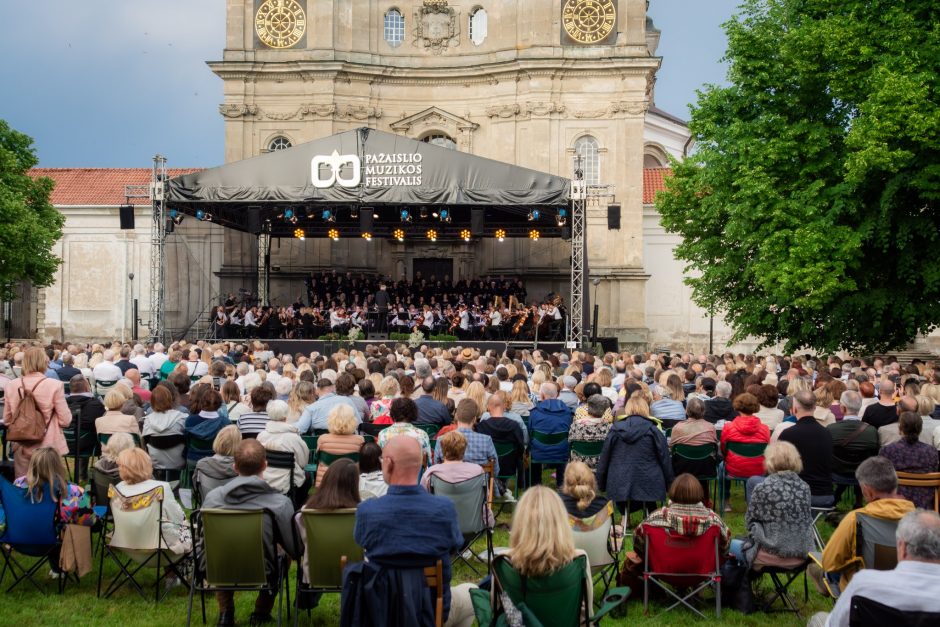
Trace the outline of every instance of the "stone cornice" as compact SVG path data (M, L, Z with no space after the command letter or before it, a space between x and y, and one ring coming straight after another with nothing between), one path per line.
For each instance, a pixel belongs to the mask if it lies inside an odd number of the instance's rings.
M213 62L209 64L214 73L226 80L242 80L246 82L274 81L279 82L293 80L300 81L361 82L392 85L455 85L496 84L503 81L522 81L533 77L562 78L609 78L618 76L623 80L632 77L646 77L658 67L658 59L608 58L604 59L579 59L576 66L573 59L519 60L466 67L394 67L343 61L290 61L279 63L265 63L250 61Z

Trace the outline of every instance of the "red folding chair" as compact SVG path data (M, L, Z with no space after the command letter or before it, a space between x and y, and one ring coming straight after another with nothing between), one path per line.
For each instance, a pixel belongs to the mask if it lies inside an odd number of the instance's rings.
M653 582L677 600L664 611L668 611L682 604L703 618L706 616L689 602L702 590L708 587L714 587L716 617L720 618L721 614L719 537L721 529L717 526L711 526L704 535L696 537L686 537L661 527L643 524L642 528L646 538L644 554L644 613L648 613L649 583ZM679 587L689 590L683 597L672 588Z

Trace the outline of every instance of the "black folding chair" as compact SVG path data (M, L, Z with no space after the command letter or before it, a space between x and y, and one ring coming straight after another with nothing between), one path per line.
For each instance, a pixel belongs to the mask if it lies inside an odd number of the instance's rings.
M266 450L266 456L267 464L269 468L285 470L289 470L289 486L287 494L293 504L295 501L297 488L294 484L293 473L295 461L295 457L293 452Z

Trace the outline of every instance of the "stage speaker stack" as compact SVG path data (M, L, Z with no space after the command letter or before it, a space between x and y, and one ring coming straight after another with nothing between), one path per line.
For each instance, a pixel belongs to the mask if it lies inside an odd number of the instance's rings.
M484 235L485 221L485 209L475 209L471 209L471 234L476 237L482 236Z
M374 235L374 214L372 210L366 210L364 209L359 212L360 230L362 234L367 232Z
M388 333L383 333L370 331L367 335L367 341L388 341Z
M133 230L135 226L134 206L130 205L122 205L119 209L120 230Z
M612 204L608 206L608 229L613 230L619 230L621 227L621 206L618 204Z

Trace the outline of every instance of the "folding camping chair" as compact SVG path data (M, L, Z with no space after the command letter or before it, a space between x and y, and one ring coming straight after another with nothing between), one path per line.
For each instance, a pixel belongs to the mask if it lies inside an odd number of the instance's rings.
M179 468L153 468L154 478L164 481L179 481L186 465L185 450L185 435L181 433L177 434L160 435L150 435L143 438L145 450L149 450L148 446L158 450L167 451L178 447L180 451L179 464Z
M849 621L850 627L869 627L873 625L891 625L895 627L934 627L940 623L940 612L931 612L904 610L900 610L860 595L853 595L851 600Z
M862 568L871 568L879 570L893 570L897 565L896 533L899 520L887 520L856 512L856 549L857 559L860 559Z
M45 590L34 577L47 565L47 560L58 555L61 548L61 537L58 529L59 517L59 501L53 498L49 487L44 488L41 500L34 502L30 499L27 489L16 486L0 476L0 498L6 518L6 529L0 537L0 544L4 563L0 578L2 583L8 570L14 579L5 592L10 592L20 583L27 581L40 592L45 594ZM58 578L58 592L62 594L66 581L66 576ZM32 559L32 563L25 564L18 559L16 554Z
M649 585L651 581L677 600L663 611L668 611L680 605L684 605L700 616L706 618L690 601L695 599L699 592L709 587L714 588L716 618L721 618L721 568L719 550L720 526L711 526L702 536L694 537L683 536L667 529L643 523L641 527L646 538L644 553L644 613L648 612ZM688 588L682 596L672 588Z
M597 460L600 458L605 440L595 441L573 440L569 440L570 447L570 451L579 455L583 458Z
M68 452L62 456L67 460L72 458L72 479L75 484L82 484L87 477L87 467L91 459L98 454L98 443L94 429L79 429L76 425L77 420L73 420L73 423L62 430L68 446Z
M784 559L785 564L778 563L770 565L761 562L761 553L759 553L749 572L749 580L752 582L758 579L764 574L769 575L774 590L772 595L762 602L761 607L764 612L789 611L800 617L801 613L796 601L790 593L789 588L798 577L803 573L804 603L808 601L808 586L806 571L810 558L800 558ZM783 608L778 609L773 607L777 600L781 600L784 604Z
M289 471L288 480L288 490L286 494L290 498L292 503L296 501L297 486L295 486L293 477L294 463L295 461L293 452L285 451L278 451L266 450L266 459L268 467L271 468Z
M584 551L587 555L595 585L599 582L603 583L605 596L619 573L620 569L620 553L617 547L613 524L612 504L608 503L605 520L594 530L585 531L575 528L573 534L575 547ZM600 512L595 516L602 516Z
M228 591L234 592L253 591L265 591L278 596L278 625L281 625L282 603L281 590L287 594L288 612L290 607L289 588L286 575L289 564L287 556L277 554L278 528L272 512L268 510L243 510L203 509L194 511L191 516L191 525L199 537L194 539L194 546L201 546L203 551L194 558L194 571L189 592L187 618L187 627L191 622L193 601L196 590L200 593L203 624L206 623L205 593ZM274 533L274 546L265 547L264 529L265 517ZM273 565L273 579L268 577L268 566L266 554L274 556L277 563ZM237 544L238 550L231 550Z
M303 560L298 572L296 584L294 625L298 623L300 597L304 593L338 593L342 591L343 573L347 564L363 560L363 549L353 540L353 532L355 524L355 508L332 510L321 510L303 509L295 515L295 546L305 545ZM301 543L299 528L304 530L306 543Z
M713 504L718 504L719 475L718 470L718 443L699 445L678 444L672 445L672 458L675 474L681 474L679 468L688 465L689 469L683 469L681 472L690 472L694 469L693 475L702 483L712 482L712 500ZM705 472L708 467L712 468L710 472Z
M766 443L746 443L730 441L726 444L727 452L732 452L741 457L748 458L758 458L763 456L767 445ZM732 486L734 482L740 482L744 483L751 477L741 477L732 475L727 472L726 464L723 460L718 467L720 501L719 505L720 507L719 512L723 511L726 500L730 500L730 484L727 493L724 486L725 481L731 482Z
M596 625L611 611L626 601L630 594L629 587L613 588L603 600L600 609L592 615L587 599L590 580L586 573L587 557L579 554L569 563L550 575L541 577L525 577L513 568L509 556L499 555L493 561L493 585L507 594L514 605L524 604L530 613L542 624L554 627L576 627L580 625ZM483 589L471 590L476 618L480 625L490 625L492 620L502 610L499 595L492 595Z
M487 518L488 500L488 475L484 473L470 479L456 483L451 483L433 475L430 480L430 492L435 495L444 496L453 502L457 511L458 525L464 537L464 544L459 550L454 560L461 560L479 576L480 573L462 554L469 549L473 557L486 564L488 571L493 553L493 529L489 526ZM485 534L487 555L484 559L472 549L473 542Z
M136 576L145 568L155 568L153 601L158 602L168 594L168 588L161 597L160 584L167 576L164 567L188 584L188 580L180 566L192 556L186 554L178 555L169 552L162 525L164 490L161 485L138 496L123 496L115 486L110 486L109 493L114 528L110 538L104 545L99 562L98 597L108 598L127 583L131 584L145 601L148 597ZM102 596L101 589L105 553L114 560L120 571L111 581Z

